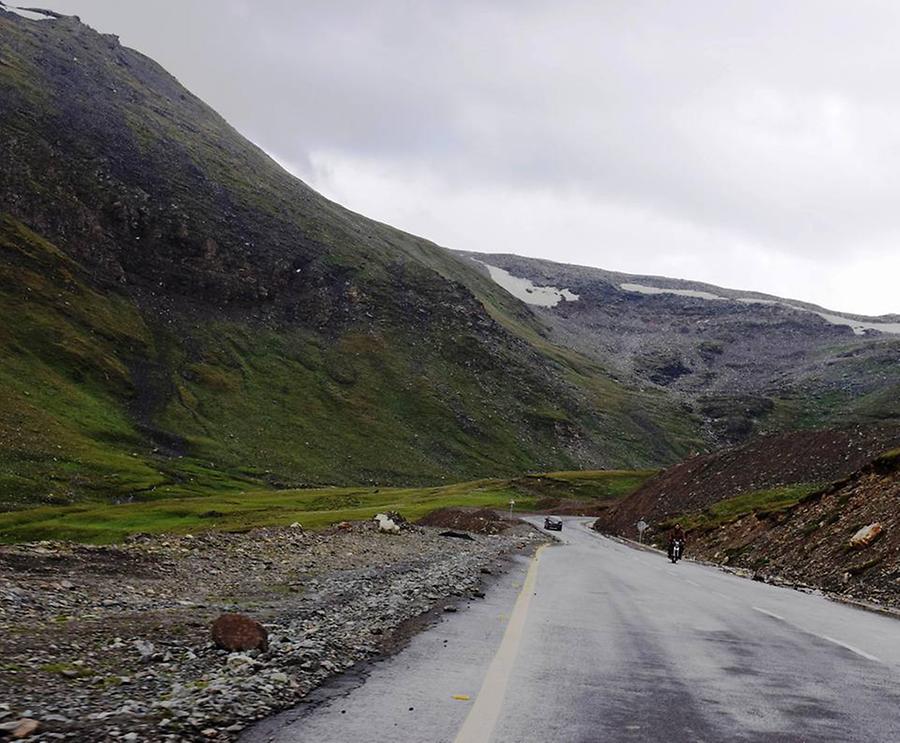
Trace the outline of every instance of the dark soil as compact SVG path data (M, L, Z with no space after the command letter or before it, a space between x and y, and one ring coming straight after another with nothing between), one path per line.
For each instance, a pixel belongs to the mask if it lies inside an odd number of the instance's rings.
M428 526L446 529L453 529L480 534L501 534L521 523L501 516L496 511L489 509L444 508L432 512L421 519L417 523L422 526Z

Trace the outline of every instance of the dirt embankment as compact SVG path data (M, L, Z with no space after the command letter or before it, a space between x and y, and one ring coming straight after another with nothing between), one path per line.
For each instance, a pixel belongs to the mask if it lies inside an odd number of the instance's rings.
M611 533L635 536L635 524L641 517L652 525L662 523L676 515L698 512L718 501L746 493L797 483L828 483L848 476L885 451L900 446L900 429L892 427L868 427L833 430L801 431L759 437L741 446L705 455L694 456L664 471L650 480L634 493L602 512L597 521L597 529Z
M501 568L497 561L510 552L531 550L543 537L521 522L501 535L475 535L471 540L447 539L434 529L406 525L399 534L382 534L370 523L344 526L325 533L305 533L299 528L262 529L246 534L211 533L194 536L138 537L116 548L52 543L0 547L0 689L0 730L29 717L39 722L35 740L146 741L231 740L250 722L295 703L326 678L396 646L409 630L410 622L450 602L463 602L481 597L480 580ZM242 612L263 623L268 633L268 649L229 653L211 642L210 623L225 612Z
M758 517L752 514L715 530L695 535L691 545L692 553L710 560L752 570L758 579L808 585L852 598L900 607L900 449L879 458L850 477L806 498L791 509Z
M494 535L503 533L521 522L500 516L496 510L485 508L481 509L461 508L442 508L428 514L418 521L418 525L453 530L458 530L481 534Z

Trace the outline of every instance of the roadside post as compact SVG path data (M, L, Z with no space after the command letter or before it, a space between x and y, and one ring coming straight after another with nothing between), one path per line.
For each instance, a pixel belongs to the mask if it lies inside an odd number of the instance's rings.
M515 502L512 498L509 502L509 512L510 518L512 518L513 512L513 508L515 504Z
M642 518L637 522L636 526L639 533L639 542L643 545L643 540L644 532L649 528L649 524Z

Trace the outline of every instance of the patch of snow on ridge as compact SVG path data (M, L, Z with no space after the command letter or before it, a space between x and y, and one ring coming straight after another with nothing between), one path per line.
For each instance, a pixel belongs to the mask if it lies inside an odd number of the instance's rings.
M862 321L830 313L813 310L786 302L775 300L739 297L730 300L750 304L778 304L796 310L815 314L834 325L844 325L850 327L856 335L863 335L868 330L892 334L900 334L900 323L874 322ZM729 300L730 298L702 291L679 289L662 288L633 283L624 283L619 285L622 290L647 294L670 294L710 300Z
M15 6L7 5L0 3L0 9L5 10L16 15L23 17L29 20L44 21L53 19L46 14L30 10L31 9Z
M566 288L561 289L551 286L538 286L528 279L514 276L504 269L477 260L486 267L492 280L511 294L525 303L545 307L554 307L562 301L576 301L580 299L579 295L575 294Z
M847 325L852 328L855 334L860 335L864 334L866 330L872 330L894 334L900 334L900 323L885 323L861 321L828 313L816 312L816 314L833 324L843 325Z
M685 289L674 289L654 287L640 284L630 283L622 283L619 288L628 291L649 294L672 294L696 298L715 300L722 300L727 298L707 292Z

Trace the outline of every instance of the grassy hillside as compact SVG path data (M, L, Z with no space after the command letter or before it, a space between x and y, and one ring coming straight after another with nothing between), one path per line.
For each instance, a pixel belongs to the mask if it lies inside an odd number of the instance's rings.
M299 522L306 528L319 528L345 520L366 519L381 511L397 511L412 521L435 509L446 507L483 507L506 508L510 500L516 500L516 511L531 511L537 502L548 497L578 499L588 504L618 498L630 492L651 475L653 471L562 472L509 480L490 479L429 488L336 488L208 494L200 497L171 498L131 504L109 505L87 504L78 506L33 508L0 515L0 542L13 542L60 539L99 543L120 541L130 534L165 532L187 533L208 530L239 531L261 526L284 525Z
M703 442L691 413L661 393L640 391L615 381L600 363L552 344L540 319L465 261L429 242L347 211L288 174L152 61L70 18L33 22L0 10L0 278L0 465L0 510L42 503L141 500L206 493L330 484L429 484L538 470L653 466L674 461Z

